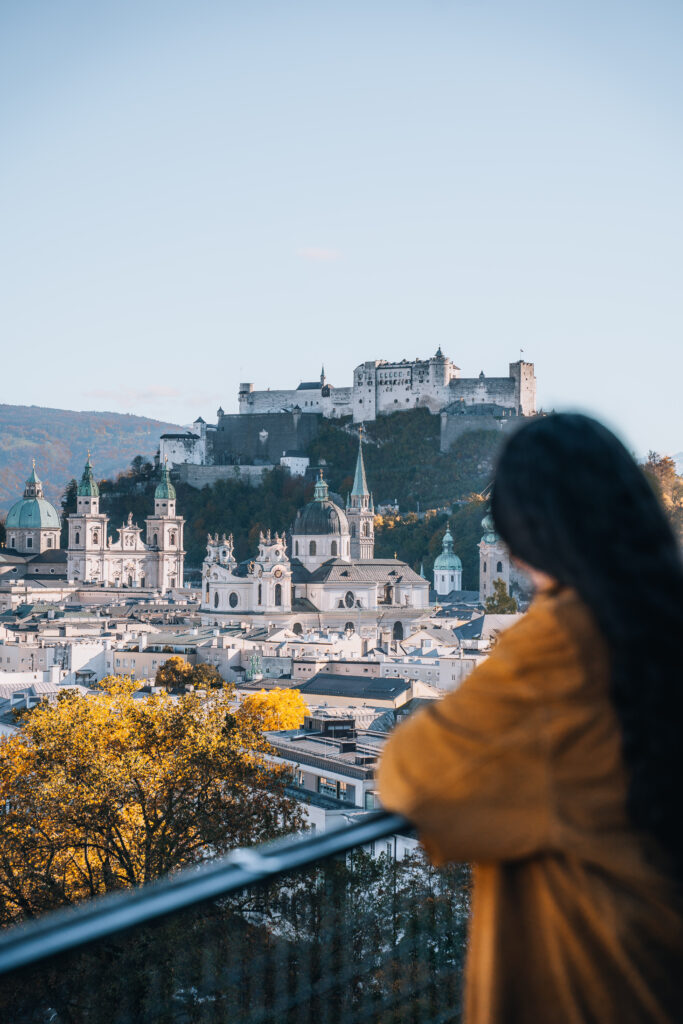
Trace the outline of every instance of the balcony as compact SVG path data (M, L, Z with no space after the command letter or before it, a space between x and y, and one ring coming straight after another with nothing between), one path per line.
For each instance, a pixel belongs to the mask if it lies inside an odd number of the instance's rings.
M237 850L224 858L177 873L153 885L117 893L50 915L0 934L0 1020L20 1024L260 1024L445 1024L458 1021L469 898L469 881L466 867L433 870L420 854L395 861L391 837L408 826L402 818L382 811L365 815L358 823L328 834L301 836L264 847Z

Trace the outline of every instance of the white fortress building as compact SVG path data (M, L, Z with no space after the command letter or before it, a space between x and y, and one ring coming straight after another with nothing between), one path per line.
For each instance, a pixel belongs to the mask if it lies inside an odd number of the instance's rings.
M100 496L89 455L78 487L76 512L68 515L67 579L75 583L97 583L109 586L144 587L165 591L183 586L184 561L183 538L184 519L176 514L176 493L166 464L162 470L162 476L154 497L154 513L145 519L145 538L129 513L127 522L118 529L118 539L114 541L108 537L108 517L99 510Z
M536 413L536 382L533 363L520 360L510 364L508 377L486 377L482 371L477 378L462 378L460 369L439 348L434 356L425 360L391 362L384 360L369 361L355 367L352 387L335 388L327 382L324 368L318 381L303 382L295 390L276 390L256 391L252 383L241 383L238 396L240 414L257 414L290 412L317 413L329 418L353 416L354 422L371 422L381 415L423 407L435 414L458 402L464 406L490 406L508 410L513 415L529 416Z

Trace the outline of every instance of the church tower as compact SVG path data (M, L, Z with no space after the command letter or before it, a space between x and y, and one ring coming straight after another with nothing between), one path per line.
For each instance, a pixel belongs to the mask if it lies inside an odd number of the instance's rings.
M103 581L103 556L107 543L107 531L108 517L99 512L99 488L94 476L89 451L87 459L77 491L76 512L69 515L68 526L67 578L71 581Z
M350 555L352 560L372 559L374 555L374 508L371 495L368 490L362 450L362 425L359 434L359 447L353 486L346 511L350 529Z
M494 521L490 511L488 511L481 524L485 531L479 544L480 558L479 595L481 604L494 594L493 584L498 579L502 579L509 594L510 591L510 557L506 546L496 531Z
M183 570L184 562L183 535L184 519L176 514L176 490L171 480L167 462L165 462L161 474L161 479L155 491L154 500L154 515L146 518L146 543L151 553L147 560L146 584L164 590L183 587Z

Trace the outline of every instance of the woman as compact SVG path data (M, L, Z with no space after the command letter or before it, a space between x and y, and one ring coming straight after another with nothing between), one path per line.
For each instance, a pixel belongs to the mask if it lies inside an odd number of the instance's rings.
M683 1021L683 820L681 795L683 791L683 572L678 545L646 478L620 442L605 427L585 416L564 414L535 419L514 434L501 455L491 502L496 528L538 588L528 613L500 637L489 658L453 693L407 720L389 739L378 773L383 806L413 820L434 862L471 861L475 863L473 909L465 992L466 1024L504 1022L626 1024Z

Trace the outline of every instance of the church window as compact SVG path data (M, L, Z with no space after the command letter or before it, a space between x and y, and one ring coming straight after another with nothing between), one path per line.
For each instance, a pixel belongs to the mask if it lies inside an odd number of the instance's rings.
M75 544L79 544L80 542L80 535L79 531L76 531L75 536Z
M176 578L172 576L171 576L169 580L169 585L171 588L175 588L176 584ZM140 585L144 586L144 577Z
M498 574L503 572L503 565L502 561L498 561L496 570Z
M393 589L390 584L386 584L384 588L384 602L390 605L393 601Z
M53 541L51 537L48 537L47 540L47 548L52 548L53 544Z
M99 540L99 532L95 529L92 534L92 543L94 544L98 544Z
M353 592L348 591L345 596L344 600L347 608L351 608L354 606L355 600Z
M276 606L282 606L282 586L278 583L275 587L275 597L274 602Z
M299 543L297 540L295 543L295 555L298 556L299 554Z
M236 592L231 592L229 596L229 603L231 608L235 608L238 604L238 596Z
M156 533L154 533L153 538L153 546L158 546L158 534Z
M486 573L487 571L487 564L485 561L483 564L483 573Z
M309 546L309 555L314 556L315 556L317 552L317 548L315 540L311 540Z
M258 597L257 602L260 606L262 603L262 584L258 583Z
M214 598L214 607L218 609L219 603L219 593L215 591Z
M128 579L128 585L129 587L133 587L133 576L129 574Z
M351 622L347 622L345 626L345 631L349 633L353 633L355 631L354 624Z
M11 541L11 547L14 548L16 543L15 538L16 537L12 536Z
M172 546L174 546L176 542L176 536L175 532L171 532L170 536L169 541Z
M356 537L356 529L355 524L352 524L350 534L351 532L351 537L354 538Z
M33 538L31 537L27 537L26 542L27 549L28 548L32 548L33 546Z
M143 575L140 580L140 585L141 587L145 587L145 578ZM172 582L171 585L173 585Z
M403 640L404 634L402 623L398 621L394 624L393 631L393 640Z
M210 600L210 593L208 585L206 589L205 602L208 604Z
M337 556L338 552L337 546L337 542L332 540L331 545L331 555L333 556Z
M299 636L303 634L303 629L301 623L297 622L293 624L292 630L294 634Z

